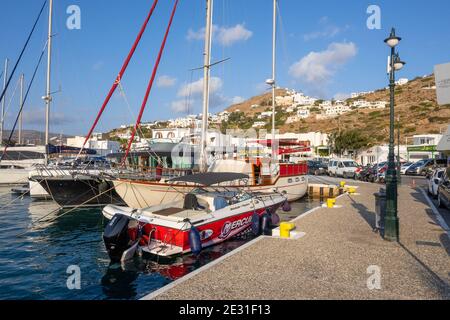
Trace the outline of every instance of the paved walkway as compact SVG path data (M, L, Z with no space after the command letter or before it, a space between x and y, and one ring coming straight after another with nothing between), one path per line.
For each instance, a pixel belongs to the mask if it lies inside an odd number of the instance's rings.
M299 240L286 240L264 237L242 250L229 256L211 267L207 267L192 276L154 294L146 297L152 299L346 299L450 299L450 241L447 233L439 226L435 216L419 190L414 190L406 186L401 186L399 192L399 203L401 231L401 244L383 241L378 234L372 232L375 222L373 193L378 191L379 185L361 184L359 190L360 195L342 197L336 202L343 208L333 209L319 209L295 222L297 229L307 234ZM381 289L369 290L367 284L369 276L368 271L369 266L378 266L381 273Z

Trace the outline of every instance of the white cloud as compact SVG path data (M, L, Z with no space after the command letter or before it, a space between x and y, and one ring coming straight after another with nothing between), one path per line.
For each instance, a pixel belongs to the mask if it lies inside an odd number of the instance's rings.
M171 103L171 108L174 112L179 113L187 112L188 108L188 104L186 100L176 100Z
M179 89L178 94L179 97L190 97L188 96L195 98L201 97L203 93L203 78L200 79L194 82L187 84L185 84ZM222 89L223 83L222 79L217 77L211 77L210 80L210 93L211 95Z
M336 93L333 98L336 100L344 100L344 101L350 98L351 96L351 94L345 93Z
M290 67L289 74L295 78L300 80L305 83L319 87L328 82L332 79L339 67L343 66L345 64L357 54L357 47L353 42L347 43L331 43L326 50L318 52L311 52Z
M245 99L244 98L239 96L236 96L231 99L231 104L239 104L245 101Z
M183 84L179 89L177 95L180 99L176 100L171 103L171 108L174 112L181 113L196 110L196 112L200 112L203 100L203 78L188 84ZM210 109L215 109L233 104L239 103L243 101L243 98L237 97L229 98L222 93L223 83L222 79L218 77L211 77L210 82L210 97L209 101Z
M23 123L30 125L41 125L45 123L45 109L41 108L40 109L36 109L32 111L23 111ZM65 114L60 112L52 111L51 116L51 125L60 125L72 123L78 120L77 117L71 116Z
M332 38L343 32L349 28L349 26L347 25L343 27L340 27L330 23L329 18L325 16L326 17L323 17L319 20L320 30L308 33L303 35L303 39L306 41L314 40L320 38Z
M220 27L216 25L213 25L213 39L223 46L227 47L239 42L245 41L251 38L253 34L253 32L245 28L245 24L238 24L230 28L224 27ZM205 27L195 31L189 28L187 38L189 40L203 40L205 35Z
M175 85L177 81L177 79L166 75L161 75L163 76L158 77L157 82L157 87L162 88L166 88L171 87Z

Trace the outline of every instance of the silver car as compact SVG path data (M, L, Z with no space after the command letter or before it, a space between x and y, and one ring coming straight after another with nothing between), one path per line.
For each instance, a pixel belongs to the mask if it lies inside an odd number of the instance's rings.
M438 195L438 190L439 186L442 181L444 175L445 169L440 168L442 169L437 169L432 172L431 175L427 176L428 182L428 193L432 196L436 198Z

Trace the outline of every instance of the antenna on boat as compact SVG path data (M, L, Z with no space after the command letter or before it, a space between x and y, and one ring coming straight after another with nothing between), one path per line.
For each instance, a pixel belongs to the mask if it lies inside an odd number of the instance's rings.
M51 93L51 65L52 43L52 30L53 8L53 0L49 0L49 9L48 28L47 51L47 68L46 91L46 96L42 97L46 105L46 113L45 136L45 146L46 150L45 155L45 163L48 164L49 150L49 132L50 110L52 98Z
M206 0L206 19L205 40L204 63L203 70L204 68L203 89L203 102L202 125L201 137L200 160L200 171L205 173L206 169L206 156L205 152L206 148L207 131L208 125L209 101L210 86L209 82L210 78L211 58L212 29L213 4L213 0Z

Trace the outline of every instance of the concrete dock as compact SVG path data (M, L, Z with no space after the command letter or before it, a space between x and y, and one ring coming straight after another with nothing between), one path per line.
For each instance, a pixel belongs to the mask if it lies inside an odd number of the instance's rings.
M392 243L383 240L378 233L373 232L375 224L375 206L373 194L379 190L380 185L368 184L359 184L358 195L343 195L337 201L338 209L319 208L295 220L296 229L306 234L298 240L286 240L269 237L260 237L242 249L232 253L149 295L143 299L232 299L260 299L275 300L310 299L450 299L450 231L437 212L431 208L422 190L404 186L399 186L400 243Z

